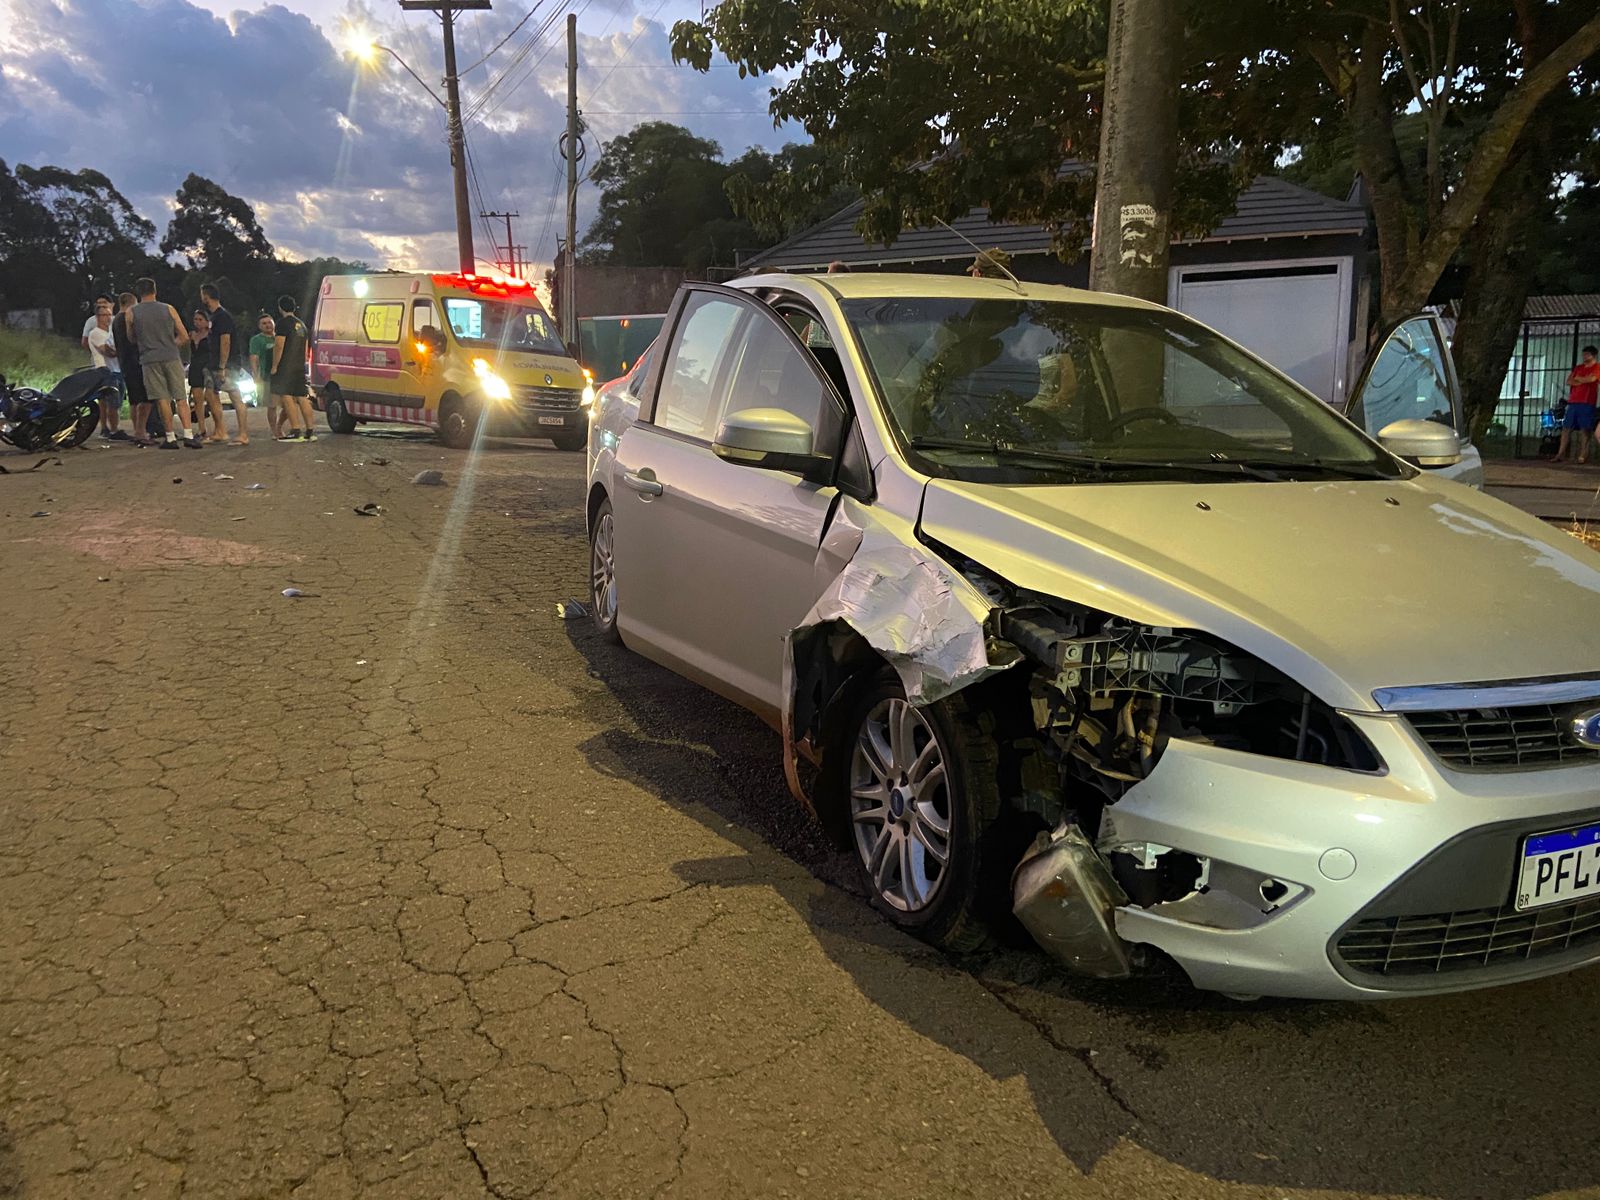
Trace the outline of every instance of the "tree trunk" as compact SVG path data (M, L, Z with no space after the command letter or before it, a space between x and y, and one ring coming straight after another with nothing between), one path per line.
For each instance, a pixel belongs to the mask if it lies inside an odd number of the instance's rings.
M1090 266L1090 287L1162 303L1167 301L1173 187L1178 151L1178 59L1182 32L1177 0L1112 0Z
M1452 354L1464 398L1466 418L1474 440L1481 440L1496 411L1505 372L1517 339L1531 277L1531 256L1528 235L1533 223L1545 209L1545 188L1549 178L1536 170L1538 153L1519 152L1502 177L1507 201L1484 210L1463 244L1470 267L1452 343Z

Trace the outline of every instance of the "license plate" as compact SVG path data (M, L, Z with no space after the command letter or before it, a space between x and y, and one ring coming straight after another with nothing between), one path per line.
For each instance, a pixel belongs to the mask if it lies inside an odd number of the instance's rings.
M566 418L559 416L538 416L538 423L541 425L564 425L566 422Z
M1600 824L1583 827L1529 836L1523 844L1520 876L1515 908L1521 911L1600 895Z

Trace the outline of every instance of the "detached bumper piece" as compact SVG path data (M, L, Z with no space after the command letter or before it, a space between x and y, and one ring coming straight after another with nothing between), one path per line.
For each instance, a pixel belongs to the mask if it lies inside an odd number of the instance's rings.
M1510 906L1436 914L1362 919L1345 930L1336 941L1335 954L1349 972L1383 978L1428 976L1487 970L1586 950L1600 951L1600 896L1521 912Z
M1051 835L1041 834L1013 874L1013 912L1037 943L1051 955L1077 972L1100 978L1125 978L1132 973L1127 944L1115 933L1113 910L1128 900L1083 832L1067 824Z

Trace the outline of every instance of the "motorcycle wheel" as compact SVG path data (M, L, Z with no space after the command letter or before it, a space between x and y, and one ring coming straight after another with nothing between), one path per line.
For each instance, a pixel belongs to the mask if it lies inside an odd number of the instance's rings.
M98 400L88 400L78 408L75 423L57 430L51 439L60 449L73 448L82 444L92 435L99 422L100 410Z

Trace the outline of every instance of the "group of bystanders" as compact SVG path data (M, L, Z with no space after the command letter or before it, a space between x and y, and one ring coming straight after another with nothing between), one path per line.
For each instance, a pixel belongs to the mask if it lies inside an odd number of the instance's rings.
M275 440L315 440L306 366L307 333L292 296L280 297L277 317L263 313L246 348L241 348L237 326L216 283L201 287L201 304L187 327L176 308L157 299L154 280L141 277L129 293L99 296L81 337L94 365L111 371L118 397L101 405L101 438L148 446L200 448L206 441L244 446L250 441L248 409L241 383L248 370L258 402L267 408L270 433ZM222 399L226 395L236 416L234 437L228 436ZM130 409L132 435L120 428L121 407L125 401Z

